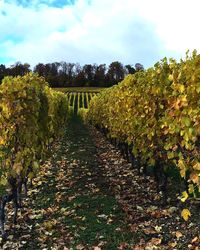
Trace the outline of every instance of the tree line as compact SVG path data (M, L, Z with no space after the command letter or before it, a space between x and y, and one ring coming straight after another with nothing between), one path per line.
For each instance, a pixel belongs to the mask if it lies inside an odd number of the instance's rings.
M7 67L3 64L0 65L0 84L5 76L22 76L32 71L36 73L40 76L44 77L51 87L109 87L123 80L125 76L129 74L133 74L137 71L145 69L141 63L137 63L133 66L129 64L125 65L118 61L114 61L108 66L105 64L86 64L82 66L78 63L56 62L44 64L39 62L32 70L27 62L23 64L21 62L17 62L9 67Z

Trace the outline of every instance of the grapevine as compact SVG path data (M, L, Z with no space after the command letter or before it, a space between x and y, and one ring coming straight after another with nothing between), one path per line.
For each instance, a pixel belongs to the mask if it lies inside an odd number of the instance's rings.
M150 167L154 166L155 176L158 183L157 188L165 192L169 169L171 168L179 171L181 177L185 180L187 193L195 196L196 191L200 191L200 158L199 149L200 127L200 71L199 67L200 63L200 57L195 50L191 56L187 54L185 60L182 60L178 63L173 59L168 60L165 58L147 70L140 71L133 75L128 75L121 83L102 92L91 100L87 118L90 122L99 127L111 138L130 147L134 158L140 166Z
M0 167L1 171L0 180L0 185L5 187L5 195L1 199L0 220L2 235L5 236L4 226L5 216L5 207L7 202L13 200L14 204L14 224L17 220L17 211L20 206L21 208L21 196L22 186L24 185L26 190L26 184L28 179L32 179L37 172L41 161L44 157L49 147L55 138L62 135L64 126L66 124L68 115L68 99L66 95L60 92L56 92L49 88L44 79L33 74L29 74L22 77L5 77L0 88ZM6 194L7 188L10 191Z

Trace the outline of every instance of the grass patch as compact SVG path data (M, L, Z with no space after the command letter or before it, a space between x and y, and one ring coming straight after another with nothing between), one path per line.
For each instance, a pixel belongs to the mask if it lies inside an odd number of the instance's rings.
M67 87L65 88L53 88L54 90L64 92L64 93L71 92L91 92L98 93L103 90L107 88L95 87Z
M99 175L97 159L95 155L96 149L90 136L89 131L78 116L73 116L66 129L66 133L59 146L54 152L51 158L51 163L49 168L42 178L43 182L39 187L39 192L33 196L32 207L33 211L43 211L39 215L36 213L37 216L30 222L34 229L31 236L31 240L26 244L24 249L46 249L56 248L56 244L60 246L60 241L65 247L76 250L78 246L83 246L83 249L89 249L100 244L102 249L109 250L117 249L119 245L123 242L131 244L134 240L133 235L128 229L126 223L126 216L113 196L108 193L105 187L103 177Z

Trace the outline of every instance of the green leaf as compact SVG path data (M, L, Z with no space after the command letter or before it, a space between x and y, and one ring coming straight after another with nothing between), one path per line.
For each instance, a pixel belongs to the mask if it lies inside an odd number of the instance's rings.
M1 176L0 181L0 185L6 186L8 183L7 178L5 176Z

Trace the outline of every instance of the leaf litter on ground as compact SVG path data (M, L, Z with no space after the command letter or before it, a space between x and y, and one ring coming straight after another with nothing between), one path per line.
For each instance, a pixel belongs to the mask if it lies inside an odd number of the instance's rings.
M17 226L12 224L12 204L8 206L6 229L9 235L7 241L3 242L2 249L84 249L108 250L123 249L139 250L166 249L185 249L198 250L200 245L200 223L196 204L191 207L192 215L196 212L197 216L192 217L186 223L181 217L181 203L176 201L172 197L170 205L163 207L160 202L161 196L155 192L155 183L151 176L144 177L138 174L136 170L122 158L120 152L113 147L96 129L84 126L76 116L66 130L65 136L61 140L54 143L50 156L42 166L40 172L33 182L33 187L29 189L27 198L23 199L23 207L19 213Z

